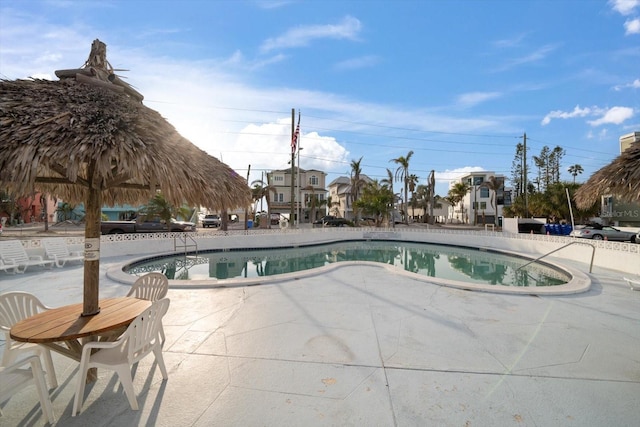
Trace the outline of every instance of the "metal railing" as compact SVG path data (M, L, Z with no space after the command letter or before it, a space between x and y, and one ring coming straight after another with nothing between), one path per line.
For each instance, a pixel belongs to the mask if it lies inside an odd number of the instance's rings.
M594 259L595 255L595 251L596 247L592 243L581 241L573 241L569 243L553 250L519 267L516 271L521 269L527 266L540 260L545 257L554 253L569 246L576 244L580 244L589 246L592 248L592 252L590 264L589 273L591 273Z
M179 249L183 249L186 257L189 248L194 248L193 253L194 251L197 258L198 253L198 247L197 243L193 237L188 233L176 233L174 236L174 252L178 252ZM177 244L179 240L182 245ZM192 243L188 243L189 239Z

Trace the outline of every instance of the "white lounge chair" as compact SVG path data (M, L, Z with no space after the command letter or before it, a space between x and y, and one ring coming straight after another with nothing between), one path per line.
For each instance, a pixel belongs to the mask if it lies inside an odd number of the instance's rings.
M83 251L70 251L64 238L47 238L42 240L42 244L44 248L46 258L54 261L56 266L61 268L69 261L80 261L84 260L84 255Z
M1 366L8 366L19 358L17 357L26 353L35 354L44 358L45 365L51 387L54 388L58 386L57 379L55 372L50 350L46 347L35 343L19 342L12 339L10 335L10 330L13 325L26 318L51 308L46 306L34 295L26 292L7 292L0 295L0 331L3 331L5 335L5 342Z
M627 282L632 290L640 291L640 280L635 280L625 277L624 276L624 280L627 281Z
M55 262L51 260L44 260L42 256L29 256L22 244L19 240L7 240L5 241L0 241L0 259L2 259L5 264L14 264L17 266L13 272L22 273L30 266L36 265L51 268Z
M0 368L0 402L7 400L16 393L32 383L35 383L42 410L50 424L55 424L55 419L51 401L45 383L44 376L39 358L35 355L8 366ZM30 365L30 368L22 368L26 365Z
M10 272L12 273L16 273L18 268L17 264L12 263L8 263L4 261L0 258L0 271L4 271L8 273Z
M170 303L169 299L165 298L154 303L134 320L123 334L114 342L87 342L83 347L80 365L78 372L78 383L72 411L72 416L76 415L81 408L84 397L85 380L88 369L93 368L108 369L117 372L119 380L122 384L130 405L133 410L139 409L133 385L131 373L132 366L153 351L164 380L169 377L163 360L161 344L159 338L159 329L162 318L167 311Z

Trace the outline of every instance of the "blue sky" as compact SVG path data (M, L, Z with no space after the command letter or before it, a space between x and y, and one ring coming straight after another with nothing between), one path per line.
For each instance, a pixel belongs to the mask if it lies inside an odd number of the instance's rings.
M363 173L380 180L397 167L390 160L414 151L409 168L424 184L430 171L435 170L439 194L446 195L449 179L469 170L489 170L510 177L516 146L526 131L530 158L545 146L565 148L562 179L571 180L566 168L579 163L585 170L577 179L580 183L619 154L619 135L640 130L640 0L540 0L308 1L266 0L244 1L142 1L0 0L0 79L35 77L55 79L54 70L82 67L96 37L107 44L107 58L119 74L145 96L144 104L160 112L184 137L245 175L251 163L251 180L259 179L262 171L285 168L290 158L291 108L301 111L301 167L325 170L329 181L350 172L350 161L362 158Z

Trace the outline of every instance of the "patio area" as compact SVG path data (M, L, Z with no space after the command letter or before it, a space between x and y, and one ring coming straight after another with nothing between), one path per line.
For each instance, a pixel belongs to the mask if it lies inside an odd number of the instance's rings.
M114 373L102 370L94 386L88 386L81 414L70 417L79 364L54 352L59 387L50 391L58 426L154 425L159 426L223 426L350 425L387 426L441 425L519 425L637 426L636 396L640 395L640 292L631 291L618 272L595 268L591 291L567 296L527 296L464 291L416 281L378 267L345 265L321 275L257 286L201 289L169 289L170 309L163 321L167 339L163 350L170 378L164 383L152 356L142 361L135 370L134 384L141 410L132 411ZM19 290L35 293L49 307L82 301L82 265L50 270L31 268L24 274L0 276L0 292ZM34 388L29 388L7 401L0 425L46 425ZM125 259L114 257L102 261L100 298L125 295L129 287L105 278L105 270ZM585 271L586 265L572 264Z

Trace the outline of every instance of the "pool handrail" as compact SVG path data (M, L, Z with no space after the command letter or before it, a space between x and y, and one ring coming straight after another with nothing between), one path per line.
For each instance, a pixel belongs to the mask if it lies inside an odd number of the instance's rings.
M589 273L592 273L592 269L595 253L596 248L594 244L589 242L583 241L573 241L568 243L545 254L519 267L515 270L517 271L525 267L530 264L534 263L547 256L567 247L574 244L581 244L589 246L592 248L592 252L591 259L589 266Z

